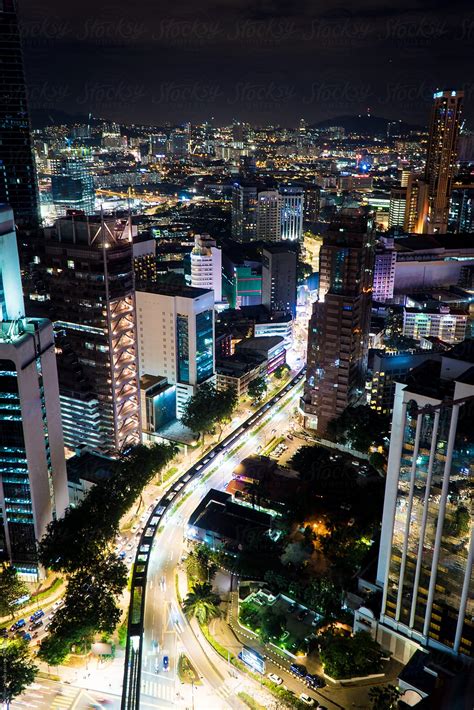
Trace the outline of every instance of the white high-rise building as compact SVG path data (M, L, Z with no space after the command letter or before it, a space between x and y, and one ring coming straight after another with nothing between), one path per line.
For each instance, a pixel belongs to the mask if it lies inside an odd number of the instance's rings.
M62 516L69 503L54 338L52 324L46 319L24 317L13 214L10 208L1 205L0 210L0 519L0 553L12 562L21 574L33 581L41 572L38 564L36 544L45 532L48 524L53 518Z
M195 245L190 255L191 277L191 286L197 288L214 290L214 303L220 303L222 299L222 250L217 247L215 240L206 234L195 236Z
M376 634L383 647L390 649L398 660L406 662L415 650L425 646L456 654L474 657L474 518L472 506L474 483L473 457L474 447L474 341L467 340L436 361L427 361L411 371L403 383L396 384L377 576L377 582L383 589L381 615Z
M398 187L392 189L390 194L389 213L389 219L388 224L389 228L398 226L399 227L403 227L405 218L407 195L407 187Z
M300 241L302 239L303 229L304 192L301 188L290 186L281 186L279 190L280 196L280 240Z
M393 238L385 237L381 237L375 251L374 269L373 276L373 292L372 297L374 301L384 303L393 299L394 292L396 261L396 255Z
M149 290L136 292L140 376L147 375L166 377L169 384L176 385L176 403L177 417L181 416L187 400L194 394L196 387L212 379L215 374L215 349L214 296L213 291L188 287L175 288L152 286Z

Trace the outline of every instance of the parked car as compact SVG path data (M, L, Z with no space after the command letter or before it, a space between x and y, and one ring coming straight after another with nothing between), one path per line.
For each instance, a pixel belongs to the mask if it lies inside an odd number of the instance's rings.
M281 685L283 682L282 678L281 678L277 675L273 673L269 673L268 676L268 677L273 683L277 685Z
M163 655L163 669L164 671L168 671L169 669L169 658L166 654L164 657Z
M290 672L291 672L299 677L304 678L305 678L307 674L307 670L305 666L301 664L296 663L292 663L290 667Z
M312 698L308 695L304 693L301 693L299 697L300 700L304 703L309 706L313 706L315 702L313 698Z

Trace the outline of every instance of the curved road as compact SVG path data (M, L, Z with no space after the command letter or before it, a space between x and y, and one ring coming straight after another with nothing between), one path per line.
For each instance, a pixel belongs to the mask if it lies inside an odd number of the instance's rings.
M230 479L235 464L266 444L289 418L288 409L297 405L303 373L299 373L292 381L186 472L172 485L156 506L146 526L138 547L133 581L122 705L123 710L137 710L141 708L164 708L180 705L181 686L177 678L177 660L182 649L186 652L213 695L214 703L220 697L222 707L242 707L241 701L234 697L235 671L207 648L202 648L177 603L175 586L177 566L183 549L186 523L191 513L210 488L223 488ZM169 657L169 669L163 669L163 656Z

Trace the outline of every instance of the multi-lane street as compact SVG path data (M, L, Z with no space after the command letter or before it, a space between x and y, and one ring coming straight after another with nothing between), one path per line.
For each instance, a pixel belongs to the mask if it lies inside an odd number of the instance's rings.
M235 697L236 673L229 665L219 659L209 647L202 644L181 611L177 596L177 577L180 561L187 545L187 520L194 509L210 488L223 489L231 478L233 469L239 461L263 448L276 434L280 435L287 430L291 414L297 403L301 388L300 380L285 393L255 421L253 425L242 431L239 435L202 469L202 475L191 484L191 494L167 513L163 522L163 530L156 535L149 561L144 624L140 707L159 708L187 706L186 698L180 698L182 687L177 678L177 664L180 652L184 650L202 678L204 687L196 691L196 697L206 697L206 687L213 692L213 708L232 706L241 707L240 701ZM165 656L170 666L165 670L166 661Z

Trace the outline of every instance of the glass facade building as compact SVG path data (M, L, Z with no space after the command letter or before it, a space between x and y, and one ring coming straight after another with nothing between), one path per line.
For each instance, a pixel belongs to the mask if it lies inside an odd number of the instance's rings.
M197 383L200 384L211 377L214 372L214 319L212 310L207 310L196 315L196 359Z
M51 161L51 168L52 172L51 179L52 197L58 216L65 214L68 209L82 210L85 214L93 214L95 206L95 193L92 172L92 159L78 152L77 154L65 155Z
M427 361L411 372L404 384L398 383L395 398L378 573L379 580L383 585L382 624L421 644L474 657L474 585L473 562L474 548L472 498L474 483L474 353L458 347L440 361Z
M0 93L0 163L3 167L4 176L0 175L0 202L6 202L13 208L16 222L20 225L35 225L38 221L38 195L36 174L32 150L23 62L18 20L15 0L3 0L0 4L0 58L1 70Z

